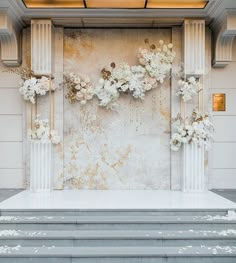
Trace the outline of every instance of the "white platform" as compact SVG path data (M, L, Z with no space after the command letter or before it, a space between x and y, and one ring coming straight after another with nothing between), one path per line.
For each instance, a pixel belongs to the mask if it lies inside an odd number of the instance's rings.
M0 209L20 209L24 210L39 209L119 209L197 209L236 209L236 204L212 192L198 193L185 193L178 191L97 191L80 191L69 190L65 191L54 191L50 193L32 193L28 191L24 191L4 201L0 205Z

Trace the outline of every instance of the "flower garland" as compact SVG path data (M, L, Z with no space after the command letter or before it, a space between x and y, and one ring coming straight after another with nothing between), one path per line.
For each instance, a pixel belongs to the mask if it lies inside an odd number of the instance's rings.
M29 137L33 140L37 140L45 142L51 140L52 143L55 144L59 144L60 142L60 136L59 136L57 131L56 130L52 130L50 131L49 127L49 123L48 119L44 119L42 120L38 114L32 126L32 130L31 128L28 132Z
M74 103L78 100L82 105L86 105L87 101L92 99L94 95L94 91L89 77L84 75L81 75L73 73L69 73L69 74L64 75L64 84L68 91L65 97L69 100L70 103Z
M178 87L176 93L177 96L181 96L184 102L188 102L189 101L201 91L201 85L199 81L194 77L190 77L186 80L182 80L182 79L178 81Z
M165 45L161 39L158 49L153 43L151 46L146 38L145 43L149 45L148 49L139 49L138 57L139 65L135 66L131 66L126 63L122 63L117 66L114 62L110 64L111 68L110 70L105 68L101 70L101 77L94 89L88 77L82 77L78 74L72 73L64 75L64 84L68 91L65 97L69 100L70 103L74 103L77 99L83 106L89 100L90 100L95 96L98 98L100 106L110 108L118 99L122 93L130 94L137 99L144 99L146 92L157 87L159 83L163 83L166 78L169 74L175 57L175 52L172 51L173 45L171 44Z
M209 150L211 143L213 135L213 131L214 131L212 122L211 122L208 114L202 114L195 110L194 110L191 117L184 120L179 116L174 120L173 127L176 131L172 136L170 143L172 151L177 151L181 148L182 144L188 144L193 142L198 144L200 147L204 146L206 150Z

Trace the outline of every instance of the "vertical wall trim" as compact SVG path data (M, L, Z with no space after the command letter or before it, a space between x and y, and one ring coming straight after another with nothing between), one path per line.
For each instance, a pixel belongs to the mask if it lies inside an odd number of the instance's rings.
M171 176L171 190L180 190L181 188L182 165L181 161L182 157L180 153L171 151L170 157L170 161L171 169L170 168ZM179 67L179 66L182 62L182 41L183 43L182 34L182 29L183 28L175 26L177 27L172 27L172 42L174 46L174 49L180 51L176 53L176 56L173 64L173 68L175 69ZM177 113L180 112L179 99L176 95L177 80L176 78L172 78L171 83L171 95L170 93L171 101L171 118L176 117ZM172 126L171 128L171 133L172 131Z

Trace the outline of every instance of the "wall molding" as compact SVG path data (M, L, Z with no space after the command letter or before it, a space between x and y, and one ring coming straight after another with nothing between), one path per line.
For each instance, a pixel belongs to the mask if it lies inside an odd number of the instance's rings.
M236 35L236 10L232 11L227 10L220 20L216 24L214 28L214 45L215 43L214 52L213 67L224 67L226 66L232 61L233 57L232 51L233 46L233 42Z
M19 24L18 24L12 20L10 13L9 15L9 11L6 7L6 9L1 9L0 12L0 31L1 53L1 59L4 65L9 66L19 66L21 63L21 30Z

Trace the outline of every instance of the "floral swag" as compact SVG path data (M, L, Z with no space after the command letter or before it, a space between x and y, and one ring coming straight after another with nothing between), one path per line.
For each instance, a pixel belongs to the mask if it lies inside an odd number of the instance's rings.
M111 63L111 69L102 69L100 79L95 87L91 83L89 77L73 73L65 74L64 79L64 84L68 91L66 97L70 103L74 103L78 101L83 105L96 96L99 101L99 105L103 107L111 108L113 104L117 101L121 94L130 94L137 99L144 99L146 92L158 87L158 85L163 83L165 79L169 76L175 56L175 52L172 51L173 45L171 44L166 45L162 40L159 41L159 45L157 48L154 44L150 45L147 38L144 42L149 45L149 49L139 49L138 56L139 65L131 66L126 63L122 63L118 65Z

